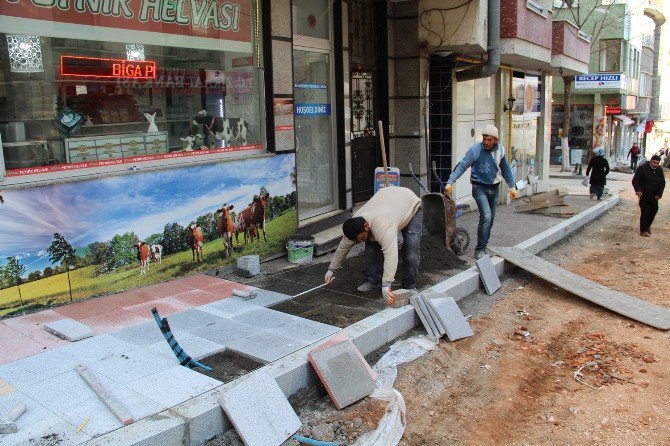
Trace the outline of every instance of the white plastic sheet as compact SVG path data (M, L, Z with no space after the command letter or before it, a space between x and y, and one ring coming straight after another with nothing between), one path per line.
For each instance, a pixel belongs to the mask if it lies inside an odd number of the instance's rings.
M380 421L376 430L367 433L358 438L353 446L396 446L399 442L403 435L406 423L406 406L402 394L393 388L394 383L397 376L397 366L404 363L413 361L429 351L434 349L437 344L437 339L421 336L395 342L388 352L383 355L373 368L379 376L376 382L376 388L370 396L374 398L388 402L385 414Z

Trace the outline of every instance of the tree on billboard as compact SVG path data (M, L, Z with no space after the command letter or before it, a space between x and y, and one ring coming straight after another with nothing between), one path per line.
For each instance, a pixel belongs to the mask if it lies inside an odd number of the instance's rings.
M107 270L110 271L126 265L131 264L137 259L137 254L133 245L139 240L138 236L132 231L119 235L115 235L109 243L109 248L107 264Z
M171 254L187 250L188 248L188 238L186 228L177 223L169 223L165 225L163 233L163 250L164 254Z
M16 286L19 294L19 300L21 305L23 305L21 292L20 285L22 282L21 275L25 274L26 268L14 257L6 257L7 263L0 271L2 281L7 287Z
M71 302L73 300L70 276L70 267L76 265L76 252L72 245L66 241L64 237L59 233L55 233L54 238L50 246L47 250L49 254L49 258L52 263L59 262L61 267L64 267L67 273L69 293Z

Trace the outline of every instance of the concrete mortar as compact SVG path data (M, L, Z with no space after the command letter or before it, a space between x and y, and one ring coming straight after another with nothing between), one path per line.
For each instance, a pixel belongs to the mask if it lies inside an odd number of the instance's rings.
M133 424L88 441L85 445L115 445L164 446L199 445L231 428L231 424L219 406L217 399L222 390L236 385L236 380L211 390L163 412L138 421ZM389 308L368 317L344 329L364 356L416 327L418 321L414 309L409 306L397 309ZM537 235L519 243L518 234L514 237L494 233L490 245L509 246L516 237L516 246L536 254L600 216L618 203L619 199L615 194L611 199L597 204L567 220L562 221ZM317 377L307 360L307 354L312 347L308 346L261 368L274 378L287 397L306 387L317 383ZM457 301L468 295L482 290L477 270L474 266L423 291L446 293ZM514 267L498 257L492 257L497 274L502 275L506 268ZM524 224L538 217L532 214L523 214ZM460 218L476 219L476 213L472 213ZM325 258L316 263L325 263ZM497 220L501 219L499 212ZM469 250L473 249L472 242Z

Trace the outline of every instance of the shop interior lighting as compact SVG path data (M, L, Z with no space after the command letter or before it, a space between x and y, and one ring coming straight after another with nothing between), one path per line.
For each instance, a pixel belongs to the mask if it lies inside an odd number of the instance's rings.
M42 56L41 45L39 36L23 35L7 34L6 37L10 62L10 68L11 72L24 73L35 73L44 71L44 66Z
M140 44L126 44L126 50L127 60L132 60L141 61L145 60L145 50L144 45Z

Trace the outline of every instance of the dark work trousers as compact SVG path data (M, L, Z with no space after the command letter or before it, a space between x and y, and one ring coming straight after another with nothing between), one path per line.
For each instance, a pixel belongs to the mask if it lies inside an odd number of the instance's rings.
M477 252L485 252L494 220L499 197L500 184L486 185L472 183L472 195L479 209L479 223L477 233L477 244L475 250Z
M630 164L631 170L635 171L638 161L638 156L635 156L631 155L631 160Z
M420 207L405 228L400 231L403 238L403 245L401 253L402 265L402 288L409 289L416 288L416 280L420 259L420 241L422 233L423 217L423 211ZM365 272L367 281L375 285L381 285L383 273L384 256L380 245L377 241L371 242L369 241L365 243L365 261L367 266Z
M655 199L653 195L643 194L639 200L639 205L641 210L640 221L640 232L649 232L654 219L656 214L658 210L658 200Z

